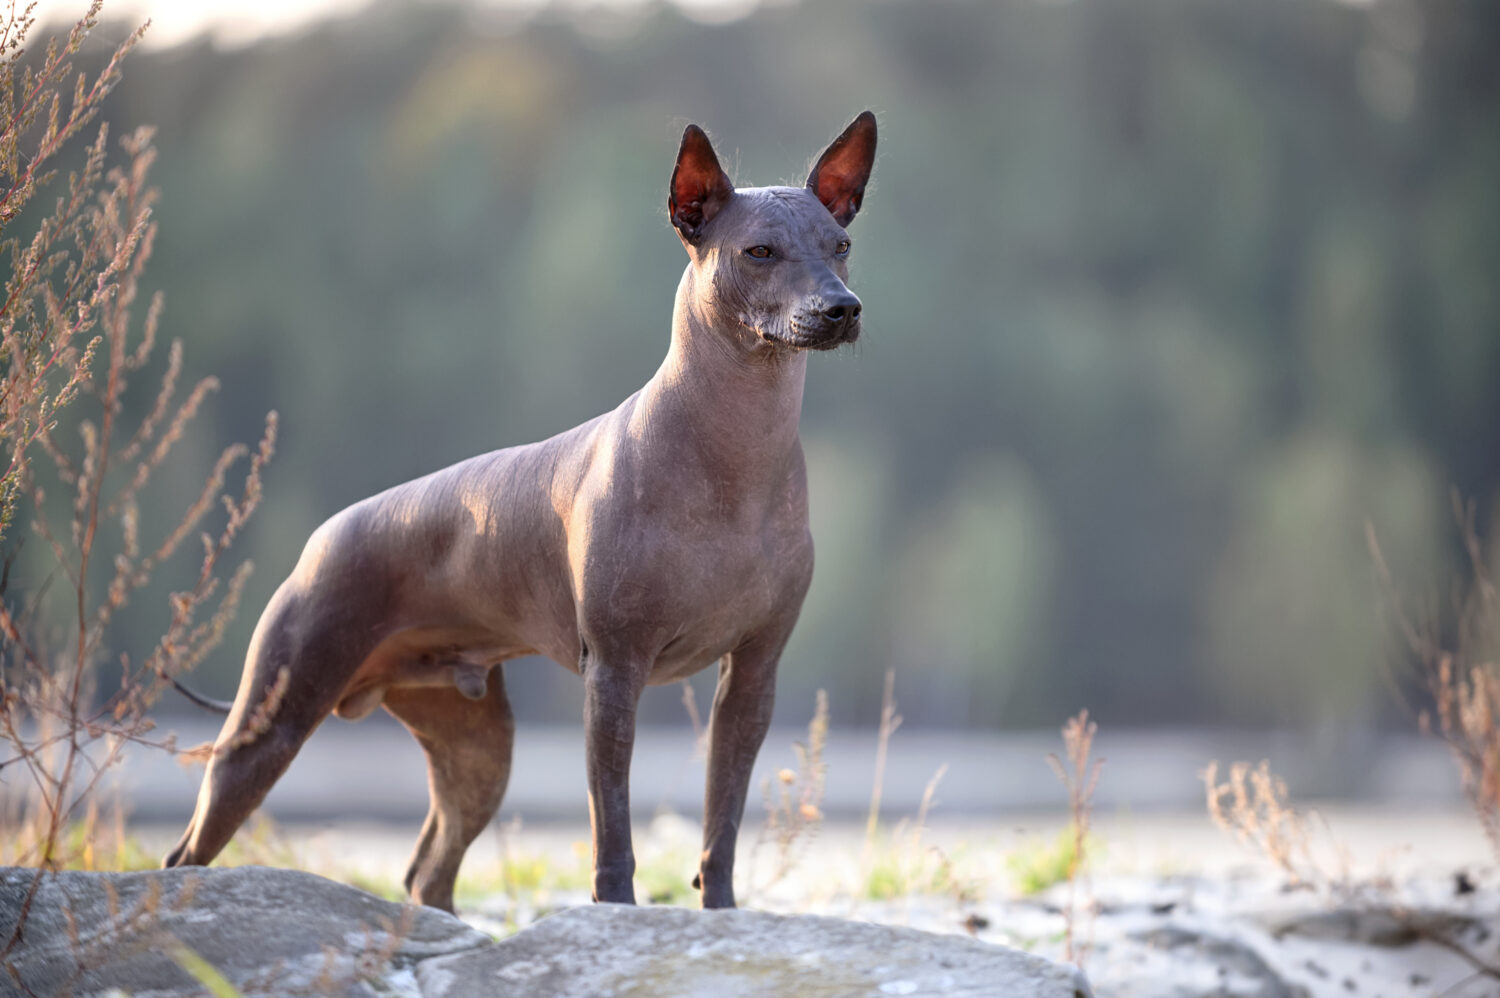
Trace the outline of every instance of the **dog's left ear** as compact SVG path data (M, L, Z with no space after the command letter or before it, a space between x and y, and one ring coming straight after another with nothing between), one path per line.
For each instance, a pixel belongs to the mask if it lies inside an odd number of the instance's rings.
M876 146L876 120L872 112L866 110L858 116L821 156L808 177L807 185L830 212L841 226L846 226L853 220L861 205L865 187L872 170Z
M697 241L704 227L727 202L733 191L732 183L721 168L707 135L696 124L689 124L685 129L675 168L670 182L668 207L672 223L690 244Z

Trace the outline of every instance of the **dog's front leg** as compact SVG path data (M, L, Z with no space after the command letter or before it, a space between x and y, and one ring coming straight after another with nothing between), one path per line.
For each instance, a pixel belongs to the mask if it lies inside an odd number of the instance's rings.
M596 657L586 654L583 663L585 686L584 714L590 814L593 849L593 900L634 904L633 877L635 868L630 827L629 772L635 733L636 710L650 664L619 656Z
M783 640L776 641L771 649L749 645L725 657L721 665L710 724L710 745L705 806L704 846L695 883L700 889L703 908L735 908L733 873L737 835L743 814L753 766L771 719L774 700L774 679Z

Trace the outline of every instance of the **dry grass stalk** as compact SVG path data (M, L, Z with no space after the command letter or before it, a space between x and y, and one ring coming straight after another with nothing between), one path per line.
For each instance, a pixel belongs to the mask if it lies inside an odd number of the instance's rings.
M1328 882L1312 859L1306 822L1290 804L1286 784L1271 772L1268 761L1263 760L1253 768L1246 762L1232 763L1225 784L1218 783L1218 761L1210 762L1203 774L1208 814L1217 826L1234 837L1246 848L1267 858L1284 873L1293 887L1317 887Z
M1446 743L1460 772L1462 786L1496 857L1500 860L1500 597L1480 539L1474 502L1467 502L1455 491L1452 495L1453 511L1468 564L1467 578L1453 585L1451 615L1444 621L1434 609L1421 614L1411 611L1400 593L1371 524L1366 525L1367 538L1389 615L1417 664L1418 678L1432 706L1417 713L1420 729L1438 734Z
M127 834L124 805L118 795L111 795L108 804L101 804L101 794L97 793L89 798L81 818L75 821L65 830L63 838L54 851L69 858L68 867L88 871L122 872L156 866L156 857L147 856L136 839ZM19 815L13 812L0 825L14 833L0 838L0 866L20 865L20 859L38 855L45 846L39 838L46 834L46 825L19 820Z
M935 802L936 791L948 769L948 763L940 765L926 785L915 816L898 821L887 844L877 854L867 858L864 870L863 895L876 900L889 900L914 894L948 894L962 904L977 898L976 885L959 877L953 862L942 849L924 841L929 817Z
M690 683L684 679L682 683L682 702L687 713L694 732L694 758L706 758L708 749L708 730L702 720L701 714L698 708L694 691Z
M822 805L826 788L826 766L823 759L828 729L828 700L826 691L820 689L816 694L814 715L809 724L806 741L792 744L797 763L796 769L782 768L776 775L774 792L770 778L763 783L762 792L766 809L766 818L757 841L755 853L769 840L775 843L776 863L768 880L759 886L763 890L781 881L794 867L802 851L817 833L823 818Z
M261 498L261 473L275 446L274 413L254 454L239 445L223 451L195 500L157 543L146 544L138 512L144 492L218 382L204 377L177 403L182 347L174 342L148 412L132 427L125 424L130 381L151 362L161 310L160 295L151 301L143 323L134 321L141 277L157 232L152 216L156 193L146 182L155 155L149 129L140 129L121 142L122 162L109 166L107 129L101 127L79 170L26 245L12 237L0 243L11 264L0 310L0 352L6 368L0 387L0 437L9 458L0 482L0 537L7 545L0 588L0 778L26 791L25 810L6 834L31 845L11 861L38 866L17 930L0 948L14 946L42 874L80 861L66 846L63 832L83 812L125 746L134 743L175 751L173 738L156 736L148 712L173 677L194 668L218 643L237 606L250 567L244 563L226 574L221 562ZM101 9L96 1L63 43L53 42L38 64L22 70L22 44L34 20L30 9L7 15L0 36L0 232L50 177L43 164L94 115L118 75L118 65L145 28L131 35L92 82L79 72L67 115L60 94L77 51ZM107 647L108 625L194 532L201 538L202 553L190 585L170 595L168 623L152 651L136 661ZM21 540L11 528L23 505L46 562L29 587L11 578ZM247 454L252 458L237 494L228 488L229 471ZM64 414L75 429L62 432Z
M948 771L948 762L940 765L926 785L920 801L918 811L914 821L913 834L913 847L920 851L922 844L922 838L926 827L926 823L935 799L936 789Z
M1255 767L1241 761L1231 765L1227 782L1218 783L1218 764L1212 761L1203 773L1209 815L1219 827L1237 838L1245 846L1268 859L1288 877L1289 886L1312 890L1354 906L1357 911L1380 914L1393 919L1414 937L1452 952L1474 968L1472 978L1500 981L1500 965L1475 950L1464 938L1464 930L1454 928L1450 920L1427 911L1414 910L1396 896L1393 883L1385 877L1356 884L1346 868L1340 876L1331 876L1315 857L1306 819L1291 804L1285 783L1271 772L1267 760ZM1331 839L1331 829L1324 830Z
M1431 691L1442 736L1448 744L1460 769L1464 790L1496 855L1500 857L1500 724L1500 678L1492 662L1470 666L1466 672L1456 665L1453 655L1441 654L1430 672Z
M146 229L127 213L122 219L118 199L95 200L105 172L108 129L101 127L80 170L70 175L66 192L24 247L13 235L0 242L0 251L9 256L11 272L0 308L0 350L6 358L6 371L0 389L0 435L8 460L0 480L0 534L9 527L25 484L28 451L55 427L57 414L74 399L87 382L102 336L87 336L100 323L102 309L121 294L121 279L130 277ZM103 0L95 0L63 41L51 40L39 65L24 66L26 38L35 21L30 5L18 14L12 4L0 33L0 205L0 234L15 220L37 192L52 179L51 159L93 119L106 95L119 80L119 63L141 38L144 26L127 39L91 83L83 72L76 73L69 112L64 116L61 95L85 36L96 24ZM123 228L129 235L124 241L115 238ZM80 469L68 467L75 478Z
M894 693L894 668L887 670L884 686L881 719L878 734L876 756L870 803L867 818L864 852L867 865L873 849L878 828L884 778L890 739L901 724L903 719L898 713Z
M1068 793L1073 849L1067 877L1069 885L1068 902L1063 912L1065 923L1065 958L1082 968L1089 946L1078 941L1076 927L1078 912L1078 886L1087 869L1092 803L1103 761L1091 759L1093 740L1097 732L1097 724L1090 721L1086 709L1067 721L1061 730L1065 749L1065 760L1051 753L1045 758Z

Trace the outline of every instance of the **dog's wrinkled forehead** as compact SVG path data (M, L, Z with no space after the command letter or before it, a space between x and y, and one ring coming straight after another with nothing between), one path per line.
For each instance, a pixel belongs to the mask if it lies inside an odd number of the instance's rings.
M823 253L827 241L840 239L844 230L808 188L781 187L738 188L707 233L715 244L733 246L744 242L742 248L761 243L773 246L786 258L793 258L801 251Z

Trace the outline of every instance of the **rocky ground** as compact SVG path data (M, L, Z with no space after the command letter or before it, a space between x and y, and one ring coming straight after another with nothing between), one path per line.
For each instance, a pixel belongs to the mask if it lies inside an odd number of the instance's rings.
M1370 996L1374 998L1500 996L1500 977L1476 974L1475 959L1500 967L1500 911L1493 881L1474 885L1473 893L1457 894L1451 881L1421 880L1339 896L1286 889L1263 876L1230 879L1191 877L1108 877L1095 881L1075 923L1073 951L1099 995L1117 998L1269 998ZM966 919L978 938L1062 959L1068 891L1060 887L1033 899L975 905ZM858 915L880 922L895 914L907 924L938 930L953 917L943 906L922 898L905 906L867 905Z
M1351 998L1492 998L1500 994L1500 887L1472 818L1334 812L1322 826L1348 835L1337 842L1313 840L1299 865L1317 872L1319 882L1294 885L1278 867L1238 848L1204 818L1186 815L1104 821L1094 839L1099 871L1075 888L1061 882L1027 895L1018 882L1046 874L1059 849L1055 831L1022 827L985 837L982 828L949 826L886 838L869 858L853 828L835 828L801 854L785 877L749 897L750 903L771 911L812 913L968 936L1060 960L1071 958L1083 966L1097 994L1109 998ZM501 893L470 899L464 913L474 924L501 932L554 905L585 902L582 890L545 899L540 909ZM665 817L652 825L642 851L650 861L673 854L690 857L696 829L691 823ZM775 874L777 845L763 841L750 851L749 883ZM1422 834L1422 848L1407 847L1395 837L1414 830ZM871 865L888 869L885 879L859 872Z
M694 912L680 908L588 905L565 909L497 942L444 912L394 904L311 874L257 867L124 873L63 872L36 883L34 871L0 867L0 936L13 938L19 912L28 911L22 931L1 962L0 994L153 998L244 995L433 998L744 998L791 995L801 998L881 998L886 995L941 995L958 998L1024 994L1030 998L1090 998L1089 986L1077 968L1012 948L857 921L745 911Z
M1500 994L1500 962L1500 882L1473 817L1457 811L1425 813L1323 809L1299 866L1317 873L1299 886L1267 859L1241 848L1200 814L1102 815L1091 838L1094 872L1076 887L1057 881L1068 860L1058 815L1022 817L1008 822L939 822L923 829L898 825L867 847L861 826L837 823L804 832L783 852L775 834L748 826L741 843L741 903L766 912L825 916L976 939L1059 961L1071 958L1083 966L1096 994L1105 998L1325 998L1491 998ZM512 823L477 843L460 879L459 913L468 924L503 939L557 911L586 905L586 829L576 825L521 827ZM414 828L336 825L253 832L241 837L261 843L237 858L313 869L394 894ZM695 904L689 885L699 833L695 822L667 814L638 827L638 896L664 907Z

